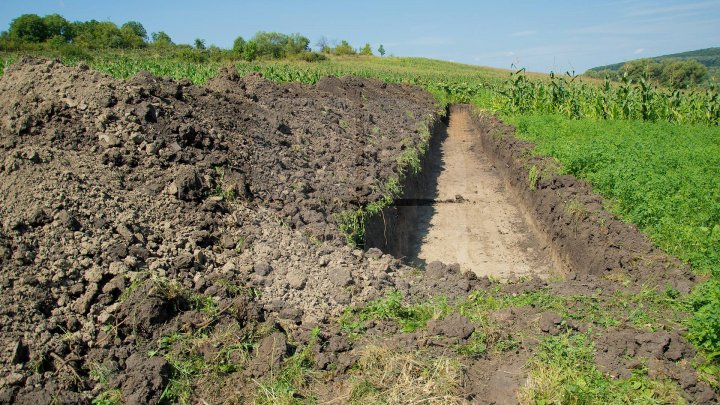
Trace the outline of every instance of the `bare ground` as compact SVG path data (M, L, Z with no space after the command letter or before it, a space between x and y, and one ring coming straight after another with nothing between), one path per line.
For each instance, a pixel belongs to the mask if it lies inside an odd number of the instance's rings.
M417 222L416 233L422 236L416 239L418 255L410 261L458 263L464 271L473 271L476 275L500 278L533 274L548 274L554 271L548 246L543 243L526 219L518 202L511 194L493 163L486 155L476 153L472 148L479 140L478 134L470 128L469 113L463 109L451 114L447 137L440 147L441 161L431 167L437 177L437 185L434 190L425 190L420 200L433 200L432 204L405 208L417 210L417 216L428 218Z

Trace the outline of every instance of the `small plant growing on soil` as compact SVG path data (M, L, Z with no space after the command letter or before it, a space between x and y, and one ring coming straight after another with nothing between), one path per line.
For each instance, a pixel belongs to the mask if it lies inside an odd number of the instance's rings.
M534 165L529 169L528 180L530 185L530 189L534 192L537 188L537 185L539 177L539 170L536 165Z
M118 389L113 389L104 391L93 400L92 403L94 405L123 405L124 403L122 396L122 392Z
M314 366L313 347L317 345L317 337L320 329L316 329L311 332L311 339L307 345L297 348L294 354L285 360L280 367L280 369L272 372L270 377L262 381L257 381L257 388L255 402L257 404L291 404L298 403L296 398L298 394L306 390L307 386L312 382L315 373ZM305 399L312 401L312 395L303 395Z

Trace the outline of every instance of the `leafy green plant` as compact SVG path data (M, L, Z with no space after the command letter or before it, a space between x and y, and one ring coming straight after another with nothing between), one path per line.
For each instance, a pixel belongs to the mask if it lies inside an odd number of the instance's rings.
M709 359L714 360L720 358L720 280L715 279L700 286L693 291L689 302L694 310L694 314L688 321L688 338L701 348Z
M340 319L341 328L354 332L361 331L368 320L383 320L397 322L404 332L409 332L425 327L430 319L441 317L447 314L450 307L445 297L438 297L423 303L413 304L405 303L403 296L399 291L390 291L382 298L372 301L365 306L355 310L347 309Z
M612 85L607 79L601 87L594 83L583 83L578 77L568 72L564 75L550 74L549 80L531 80L523 68L512 73L510 79L496 92L495 105L497 109L510 114L559 114L572 119L588 118L593 119L634 119L650 121L662 121L716 126L720 125L719 116L714 113L718 107L718 94L713 85L709 87L704 92L684 91L657 88L644 77L634 79L627 75L623 76L620 85Z

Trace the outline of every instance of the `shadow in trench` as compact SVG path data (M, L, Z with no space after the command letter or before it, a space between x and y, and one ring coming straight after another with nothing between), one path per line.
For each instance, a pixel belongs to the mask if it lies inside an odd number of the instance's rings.
M428 150L422 162L420 174L407 177L403 183L403 192L400 198L396 199L392 205L384 209L382 214L369 219L366 225L365 236L365 248L378 248L383 251L403 260L410 264L423 267L427 264L418 257L424 239L428 233L431 220L436 212L434 204L438 196L438 178L444 167L444 155L442 146L448 136L447 122L439 122L435 127L430 141Z

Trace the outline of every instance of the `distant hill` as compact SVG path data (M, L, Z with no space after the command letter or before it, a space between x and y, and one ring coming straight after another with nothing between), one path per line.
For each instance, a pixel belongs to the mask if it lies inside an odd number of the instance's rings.
M709 48L685 52L654 57L643 59L651 59L659 62L665 59L694 59L696 60L710 69L714 68L716 69L720 69L720 47L712 47L714 48ZM591 71L599 71L607 69L613 71L617 71L626 63L624 62L614 64L596 67L589 69Z

